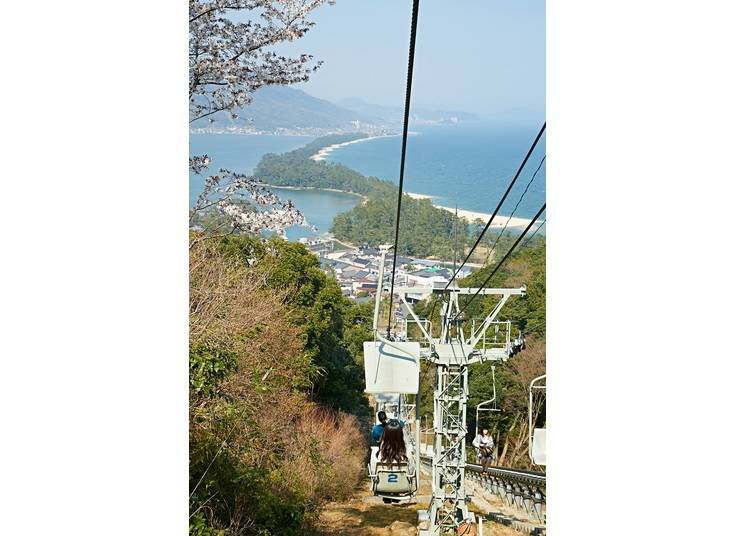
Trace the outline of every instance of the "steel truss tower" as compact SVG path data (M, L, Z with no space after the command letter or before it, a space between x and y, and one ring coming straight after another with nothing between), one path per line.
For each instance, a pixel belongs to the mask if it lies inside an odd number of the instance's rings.
M485 334L490 326L500 324L495 320L500 310L511 296L524 296L526 288L459 288L455 282L448 288L414 287L394 285L391 294L392 298L397 295L421 333L419 358L436 366L436 378L433 399L434 417L433 428L434 436L432 466L432 495L429 510L420 514L419 536L440 536L454 533L462 523L474 521L467 507L465 480L467 426L466 417L469 390L468 377L468 365L481 362L506 360L522 348L524 342L522 337L512 339L508 335L502 343L487 344ZM466 320L458 304L458 296L478 293L482 295L497 296L498 302L479 324L471 321L471 334L467 337L462 326ZM424 298L431 294L442 299L440 336L433 337L429 319L420 319L407 301L418 296ZM381 246L379 287L376 301L375 316L377 321L386 253L390 246ZM398 348L398 342L388 340L376 331L375 338Z

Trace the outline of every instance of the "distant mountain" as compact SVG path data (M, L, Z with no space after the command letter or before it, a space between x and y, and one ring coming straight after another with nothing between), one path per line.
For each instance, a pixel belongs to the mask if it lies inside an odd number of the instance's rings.
M403 108L395 106L386 106L369 103L359 98L351 97L336 102L339 106L367 115L379 118L389 123L399 123L403 121ZM447 110L433 110L421 108L412 108L410 118L415 124L438 123L453 123L469 121L477 121L479 118L475 115L467 112Z
M343 108L328 101L314 97L301 90L285 86L269 86L260 89L254 93L252 103L236 112L239 117L232 120L229 114L223 112L215 114L210 122L207 118L191 123L191 129L242 130L265 132L296 131L309 131L313 134L340 130L360 130L362 125L382 125L384 122L367 114Z
M253 93L253 101L247 106L235 112L239 117L232 119L229 113L221 112L190 124L191 131L201 132L229 132L320 135L356 131L379 134L396 132L400 129L403 118L403 108L375 105L356 98L350 98L335 104L329 101L314 97L301 90L285 86L266 86ZM412 124L453 123L476 120L476 116L463 112L414 109L411 116Z

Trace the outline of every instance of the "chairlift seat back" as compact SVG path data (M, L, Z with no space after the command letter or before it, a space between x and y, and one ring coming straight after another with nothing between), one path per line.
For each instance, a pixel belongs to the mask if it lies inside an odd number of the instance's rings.
M543 466L546 466L546 428L539 429L534 429L532 449L532 458L535 464Z
M382 463L376 463L375 476L373 484L373 490L376 495L407 495L412 493L416 490L415 473L409 473L409 468L407 463L392 464Z
M365 393L392 393L417 394L419 385L419 363L418 358L420 349L418 342L406 342L398 343L401 348L397 348L379 341L366 341L364 345L364 354L366 385Z

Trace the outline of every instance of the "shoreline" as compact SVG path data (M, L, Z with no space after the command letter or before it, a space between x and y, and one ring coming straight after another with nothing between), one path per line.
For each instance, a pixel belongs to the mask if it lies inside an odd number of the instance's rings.
M285 186L263 183L263 187L286 190L307 190L324 191L344 194L359 197L363 203L367 203L368 197L362 194L354 192L331 188L312 187L304 186ZM459 217L465 218L471 223L478 219L485 223L490 219L492 213L486 213L459 208L458 207L457 212ZM453 214L456 210L455 206L454 208L435 204L434 201L435 196L410 192L404 192L405 195L417 200L422 200L426 199L430 200L435 208L445 210ZM528 218L512 217L506 226L510 229L524 229L532 220ZM489 229L495 229L502 228L509 217L498 214ZM538 223L530 231L535 231L542 223Z
M323 148L309 158L315 161L324 161L335 150L349 145L379 138L398 137L400 134L387 134L383 135L370 136L349 141L330 145ZM532 220L527 218L513 217L508 220L509 217L498 214L490 226L490 230L504 227L508 221L507 228L524 229ZM480 212L466 209L458 208L457 210L458 216L468 219L471 224L477 219L485 223L490 219L491 213ZM404 192L404 194L416 200L428 199L432 202L434 207L454 213L456 207L450 207L438 205L433 201L435 196L424 194L419 194L411 192ZM276 186L279 188L302 189L316 189L350 194L358 196L367 202L368 198L361 194L334 189L309 187L284 187Z
M524 229L532 220L527 218L513 217L508 221L508 216L504 216L498 213L489 229L504 227L507 220L507 228L519 228ZM478 219L485 223L490 219L492 213L486 213L459 208L457 210L458 216L468 219L471 224ZM423 194L419 194L410 192L403 192L408 196L416 200L428 199L432 201L434 207L445 210L451 213L456 212L456 208L439 205L435 204L434 199L435 196Z
M398 137L398 134L386 134L384 135L370 136L356 139L351 141L334 144L324 147L315 154L310 157L311 160L316 161L324 161L333 151L342 147L357 143L381 138Z

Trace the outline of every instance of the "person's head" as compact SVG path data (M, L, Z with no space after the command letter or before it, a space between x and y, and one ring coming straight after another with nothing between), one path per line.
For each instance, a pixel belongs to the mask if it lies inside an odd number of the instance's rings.
M481 433L484 436L488 436L489 434L489 433L488 429L484 428L482 428Z
M388 420L386 413L383 411L379 411L377 414L377 418L379 422L385 426L387 424Z
M398 420L391 418L385 425L380 447L379 452L380 461L386 463L400 463L406 460L406 446L403 435L403 430Z

